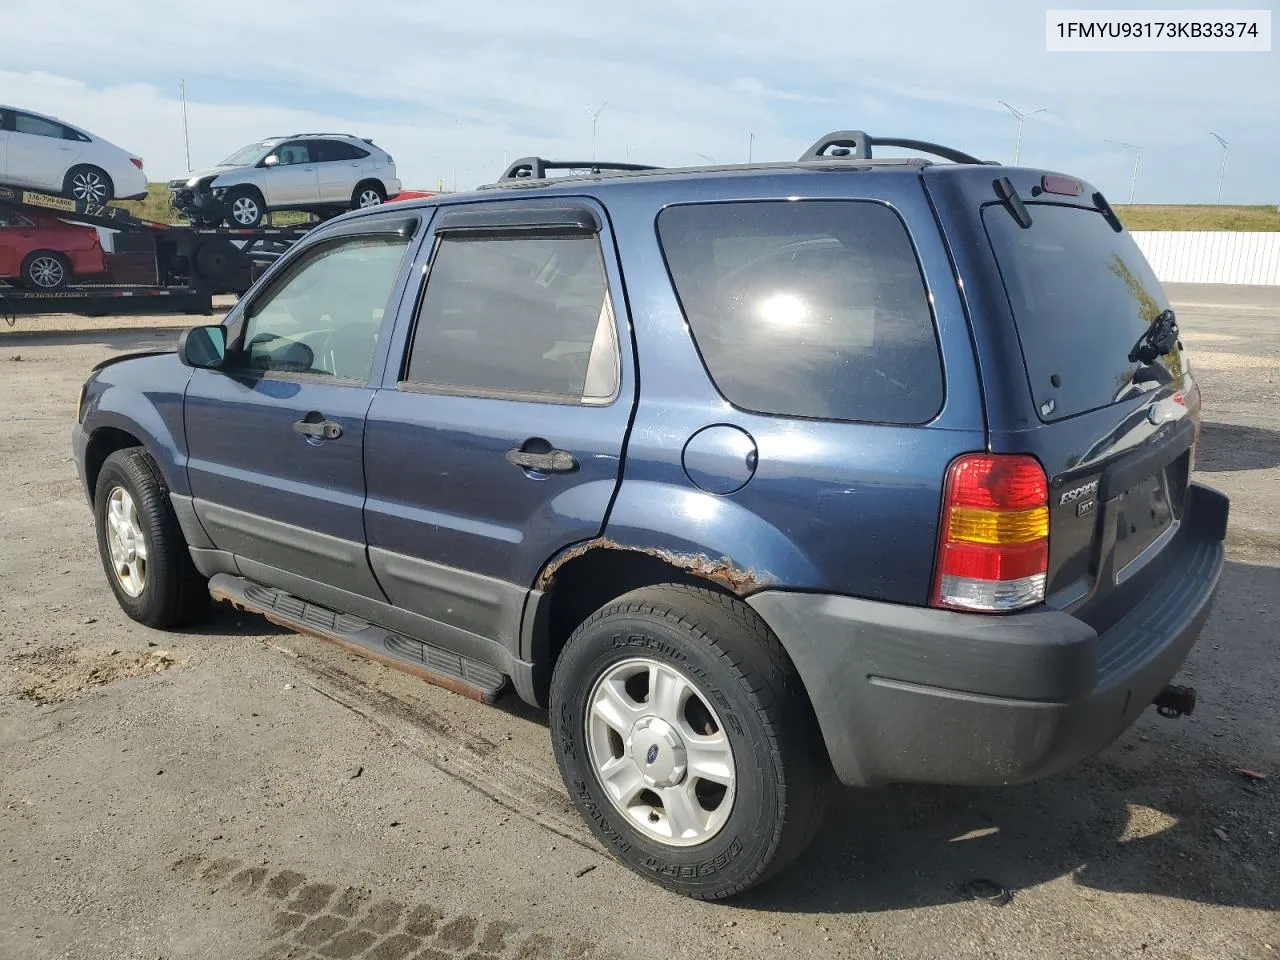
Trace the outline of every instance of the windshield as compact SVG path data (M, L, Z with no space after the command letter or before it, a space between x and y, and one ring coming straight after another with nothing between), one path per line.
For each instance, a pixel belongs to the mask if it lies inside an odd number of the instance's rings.
M992 205L983 209L983 220L1013 313L1032 393L1042 421L1052 421L1102 407L1181 375L1176 346L1149 363L1128 360L1135 345L1169 305L1160 284L1129 233L1116 233L1097 210L1039 203L1027 203L1033 225L1023 230L1002 206Z
M222 167L239 166L248 166L256 163L268 154L274 144L259 142L242 148L222 161L217 165Z

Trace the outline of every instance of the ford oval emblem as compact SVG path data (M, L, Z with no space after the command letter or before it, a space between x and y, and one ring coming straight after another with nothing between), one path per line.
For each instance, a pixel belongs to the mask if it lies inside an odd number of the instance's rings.
M646 761L648 765L652 765L658 757L659 753L659 748L657 744L653 744L648 749L646 757Z

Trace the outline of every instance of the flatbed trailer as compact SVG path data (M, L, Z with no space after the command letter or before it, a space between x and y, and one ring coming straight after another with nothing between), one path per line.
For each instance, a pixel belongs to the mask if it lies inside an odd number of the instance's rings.
M131 247L154 250L155 271L154 282L109 283L79 283L53 290L37 290L0 282L0 318L49 313L73 313L94 316L157 313L211 314L214 294L244 294L255 279L259 269L311 229L311 224L294 227L226 228L204 228L156 223L138 218L125 208L86 202L0 184L0 203L18 211L27 210L54 215L68 222L116 231L116 237L127 237Z

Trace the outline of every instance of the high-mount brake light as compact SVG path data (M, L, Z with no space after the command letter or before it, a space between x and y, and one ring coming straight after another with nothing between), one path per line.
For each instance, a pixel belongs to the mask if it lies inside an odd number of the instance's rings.
M1048 480L1039 462L1027 455L969 454L954 460L947 473L932 602L933 606L979 612L1008 612L1044 601L1048 562Z
M1058 175L1043 175L1041 183L1042 190L1047 193L1072 196L1079 196L1083 190L1082 185L1077 181L1069 177Z

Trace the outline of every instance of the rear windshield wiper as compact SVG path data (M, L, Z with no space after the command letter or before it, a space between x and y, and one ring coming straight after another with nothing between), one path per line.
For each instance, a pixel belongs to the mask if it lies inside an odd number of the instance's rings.
M1169 353L1177 343L1179 331L1174 311L1166 308L1152 320L1144 332L1135 343L1128 354L1128 361L1148 365L1160 356Z

